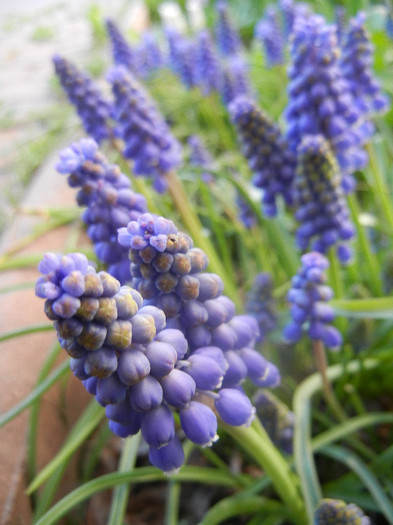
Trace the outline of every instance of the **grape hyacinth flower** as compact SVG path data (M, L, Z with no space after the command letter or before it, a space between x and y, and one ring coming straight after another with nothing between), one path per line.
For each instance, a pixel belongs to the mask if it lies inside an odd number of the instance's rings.
M356 16L350 19L347 30L344 35L342 47L342 52L339 62L341 70L349 85L356 106L363 115L368 116L378 113L380 114L386 112L389 106L388 99L381 91L380 85L374 77L372 70L373 58L373 46L365 26L366 16L364 12L359 12Z
M338 161L343 177L342 182L344 190L348 193L354 190L355 184L352 174L366 165L368 155L361 149L370 136L370 129L363 125L364 121L360 112L356 107L352 94L350 84L344 76L339 64L339 51L335 27L327 24L322 16L311 15L306 18L297 17L292 36L290 50L292 62L289 69L288 102L286 110L287 129L286 134L290 148L295 153L305 135L323 135L329 143Z
M93 137L98 143L112 136L112 131L108 123L110 117L112 112L112 105L103 95L98 87L89 75L78 70L76 66L66 59L56 54L53 59L56 74L71 103L75 106L79 116L87 133Z
M137 53L129 44L117 25L112 19L106 19L106 29L111 42L113 60L115 64L123 66L134 74L138 74L138 66Z
M208 30L204 30L199 33L197 39L195 61L195 77L196 83L200 88L204 96L212 92L219 91L222 79L221 63L214 47L213 42Z
M293 29L296 17L305 17L309 16L310 12L310 6L305 3L301 2L296 2L293 0L279 0L279 7L282 14L283 24L283 29L285 40L288 41Z
M319 503L315 511L314 521L314 525L371 525L371 521L358 506L352 503L348 504L341 500L326 498Z
M258 389L253 396L253 403L256 409L256 414L273 442L277 447L287 454L292 454L293 446L294 413L289 410L287 406L265 389Z
M247 201L240 192L237 191L236 194L235 200L237 211L238 217L245 227L245 228L250 229L254 227L257 223L257 218L254 211Z
M139 75L144 78L148 78L151 74L164 67L165 63L165 58L154 36L151 32L145 32L142 36L141 42L136 49L136 56L137 70Z
M293 192L292 187L295 171L295 156L289 149L277 125L271 122L265 114L257 107L256 103L248 98L239 97L230 104L229 109L231 120L235 125L244 155L248 161L248 165L254 174L252 181L255 186L263 190L263 212L269 217L277 215L276 197L281 194L286 205L291 206L293 202Z
M115 67L109 73L108 78L112 84L113 93L115 98L114 109L114 117L118 125L117 130L124 143L123 155L127 158L133 160L133 170L136 175L149 176L153 178L153 186L159 192L164 192L167 188L166 174L181 163L181 145L173 136L163 117L153 102L134 78L122 67Z
M71 187L78 188L77 201L80 206L88 206L81 217L87 225L87 234L93 243L97 257L100 261L107 265L108 272L123 284L130 282L131 278L129 267L128 251L117 243L117 230L122 226L127 225L129 221L136 218L142 213L147 211L145 197L132 191L130 182L127 176L121 172L118 166L109 164L103 155L99 152L97 143L91 139L83 139L60 152L60 160L56 166L59 173L68 175L68 182Z
M277 319L276 304L273 295L273 281L270 272L262 272L257 274L247 295L246 308L247 314L253 316L257 321L260 333L260 334L256 341L261 342L265 339L266 335L275 329L277 324Z
M343 34L344 34L347 23L346 18L346 10L344 6L337 5L334 10L335 20L337 38L340 45L341 45L342 41Z
M263 17L257 24L255 30L255 38L261 41L263 45L265 53L266 66L271 67L285 63L284 62L284 42L279 22L277 9L273 6L268 6Z
M332 245L336 246L337 255L341 262L346 263L351 259L351 251L347 243L354 235L354 228L351 222L349 210L342 186L338 165L327 141L320 135L311 135L305 137L299 147L297 167L294 188L296 210L295 217L300 224L296 233L296 242L301 250L307 250L311 242L311 249L325 254Z
M240 56L231 58L223 67L222 72L222 79L220 88L220 92L223 102L227 106L239 96L252 98L252 91L248 76L248 67L245 61Z
M45 299L45 313L54 323L60 344L71 357L71 368L75 376L82 381L86 389L104 407L111 431L123 438L140 432L149 446L149 459L157 467L168 473L178 470L184 460L182 445L176 433L174 414L178 412L181 427L187 437L196 444L209 447L217 438L217 413L227 425L237 426L248 425L254 417L254 409L248 397L237 389L221 387L222 362L216 360L219 349L210 346L187 357L187 342L183 334L177 329L166 328L166 319L163 311L151 305L143 306L142 296L130 286L121 287L119 282L106 272L96 272L84 255L77 253L60 256L48 252L38 266L42 275L36 282L36 295Z
M144 214L135 221L131 221L127 227L119 229L119 243L130 248L131 272L134 277L132 284L143 296L146 304L151 304L162 309L167 316L168 326L179 329L183 332L188 342L190 353L188 358L192 365L187 369L197 382L202 380L199 376L199 370L208 370L208 377L204 375L201 385L207 387L220 382L225 389L238 388L248 376L258 386L276 386L279 382L279 373L276 367L265 359L253 348L258 332L258 327L255 319L246 315L235 315L235 307L233 302L223 294L223 282L218 275L204 272L208 264L207 255L201 250L193 247L191 238L177 229L173 222L162 217L155 217L150 214ZM243 395L237 390L235 396ZM228 403L232 394L227 394ZM202 363L207 359L206 366ZM237 420L236 413L232 416Z
M190 148L190 154L189 161L191 165L202 168L207 171L201 172L201 178L205 183L209 183L213 181L214 177L209 171L213 166L213 158L212 156L206 147L201 137L197 135L192 135L188 137L187 143Z
M302 328L305 327L308 335L312 340L321 340L328 348L335 349L341 345L342 339L340 332L330 324L334 319L334 314L333 310L327 303L333 296L333 292L331 288L325 284L326 280L325 270L329 267L329 262L323 255L317 252L310 252L301 257L302 265L298 272L292 279L292 286L287 295L288 301L292 304L290 313L292 320L284 329L284 336L289 342L294 343L298 342L302 335Z
M220 0L216 5L217 14L218 16L215 28L215 34L217 47L223 56L232 58L240 52L242 48L241 40L239 35L233 24L228 11L228 7L226 1Z
M184 86L188 89L190 89L196 86L195 67L196 51L196 43L192 40L185 37L176 30L167 28L166 33L169 50L169 65L172 70L180 79Z

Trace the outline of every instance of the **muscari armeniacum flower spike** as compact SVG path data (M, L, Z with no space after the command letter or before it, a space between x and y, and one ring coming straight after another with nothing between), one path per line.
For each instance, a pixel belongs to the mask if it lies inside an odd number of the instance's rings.
M242 48L241 39L230 17L227 4L225 1L221 0L216 3L217 19L215 27L215 37L217 46L222 55L228 57L232 57L240 52Z
M214 47L213 41L208 30L203 30L198 34L197 39L195 57L195 77L196 83L200 88L203 94L206 95L214 91L219 91L222 79L222 72L221 63Z
M367 155L362 147L370 136L370 129L363 125L364 120L354 101L349 83L344 76L339 64L339 51L335 26L327 24L322 16L312 15L306 18L296 17L290 45L291 63L289 68L288 103L286 110L287 129L286 134L290 146L295 153L305 135L323 135L329 143L338 161L343 176L342 180L343 188L347 193L353 191L355 184L352 174L357 170L363 168L367 161Z
M45 314L53 321L61 345L71 357L71 368L74 374L105 409L111 431L123 438L135 434L140 430L149 447L149 458L154 465L168 473L176 471L184 461L183 449L176 431L174 414L178 412L182 430L192 442L207 447L217 439L217 416L211 404L215 399L215 409L228 424L237 426L250 423L254 410L248 397L236 389L226 388L220 390L211 368L223 366L219 363L219 348L206 349L192 355L187 355L188 345L182 331L167 327L164 312L152 305L143 305L142 295L129 286L121 287L119 282L105 271L97 273L84 255L73 253L63 256L48 252L38 266L42 275L36 282L36 295L45 299Z
M334 245L340 262L346 263L350 260L352 253L347 243L354 235L354 229L350 217L350 213L342 186L338 165L327 141L320 135L305 136L298 150L298 160L294 185L294 194L296 210L295 217L300 224L296 232L296 242L301 250L308 250L311 243L311 249L325 254Z
M235 124L243 152L254 175L252 180L254 185L263 190L263 212L268 216L275 216L277 212L276 199L278 195L282 196L286 205L291 206L293 202L293 191L292 186L295 170L295 156L290 150L278 127L261 111L253 100L243 97L239 97L230 104L229 109L231 120Z
M147 78L160 69L164 67L165 63L165 57L157 42L156 38L152 32L146 32L142 34L140 43L135 50L136 56L137 70L139 75L144 78Z
M256 385L268 387L275 386L279 383L279 371L253 348L259 330L254 318L244 315L235 315L235 307L232 301L223 294L223 282L217 275L205 272L208 262L205 252L192 246L192 240L186 234L179 232L173 222L161 217L145 214L136 221L130 222L127 227L119 229L119 243L130 248L131 272L134 277L132 283L145 299L145 304L151 304L163 309L167 317L167 326L182 330L188 343L187 363L178 367L194 379L198 390L214 391L221 387L227 391L219 390L214 397L216 409L223 420L232 425L246 424L252 417L251 405L242 392L234 394L248 376ZM235 410L232 415L228 409L231 399L238 399ZM187 419L195 412L192 408L183 418Z
M289 37L292 32L295 20L297 16L304 17L309 16L310 12L310 7L308 4L301 2L297 2L293 0L279 0L279 7L282 14L283 25L283 29L285 40L288 41Z
M348 504L341 500L327 498L321 500L315 511L314 520L314 525L371 525L371 521L358 506L352 503Z
M154 188L159 192L163 192L167 189L166 174L181 163L181 145L174 137L159 110L140 84L122 67L115 67L108 73L108 78L111 83L115 99L114 108L114 115L117 125L117 130L124 143L123 155L127 158L133 160L133 170L136 175L152 176Z
M212 182L214 176L208 171L213 168L213 158L203 141L201 137L197 135L190 135L187 140L188 145L190 149L189 163L194 166L204 168L204 170L201 174L202 180L207 183Z
M108 123L112 112L112 104L104 97L99 88L90 76L86 73L81 71L72 63L68 60L58 55L54 55L53 60L55 71L60 81L62 86L70 101L75 107L87 133L98 142L111 137L113 133L111 128Z
M268 6L262 19L257 24L255 30L255 38L262 42L267 67L272 67L284 63L284 42L282 32L279 23L278 12L275 6Z
M334 312L328 302L333 296L333 291L326 283L326 270L329 265L328 260L321 254L317 252L310 252L301 257L302 265L298 272L292 279L292 285L287 296L288 300L291 304L290 312L292 320L284 329L284 336L289 342L296 343L301 339L303 326L311 340L321 340L329 349L338 349L343 341L340 332L331 324L334 319Z
M270 272L262 272L257 274L247 295L246 308L247 314L253 316L257 321L260 333L257 340L260 342L264 340L268 334L276 328L277 322L276 302L273 296L273 281Z
M171 69L180 79L184 86L188 89L190 89L196 85L195 67L196 51L196 43L194 40L187 38L173 28L166 28L166 34L169 48L168 57L169 65Z
M117 230L122 226L126 226L130 220L147 211L145 197L132 191L129 178L121 172L118 166L110 164L100 152L97 143L91 139L83 139L60 152L60 159L56 167L59 173L68 175L68 182L71 187L79 189L76 198L79 205L87 207L82 216L83 221L87 224L87 233L93 244L98 259L107 266L108 272L123 284L130 282L131 278L129 267L128 250L119 245L117 241Z
M388 98L381 92L381 88L372 71L373 59L373 44L371 43L369 35L365 26L366 16L364 12L359 12L357 15L349 20L348 27L343 36L342 51L339 62L342 71L344 76L347 80L356 105L360 112L366 116L371 116L377 113L383 113L387 111L389 104Z
M138 72L138 63L137 54L124 36L115 22L110 19L106 19L106 29L111 42L113 60L115 64L123 66L136 75Z
M222 71L222 79L220 87L220 92L223 102L227 106L238 97L252 97L252 91L248 75L248 66L241 56L235 56L223 66Z

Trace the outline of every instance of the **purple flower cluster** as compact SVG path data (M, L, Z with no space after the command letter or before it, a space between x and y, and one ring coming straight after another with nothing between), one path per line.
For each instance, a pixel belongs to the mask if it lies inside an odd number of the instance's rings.
M130 282L131 278L129 267L128 251L117 243L117 230L146 211L145 197L132 191L130 182L126 175L122 173L116 165L109 164L103 155L99 152L97 143L91 139L82 139L79 143L75 143L60 153L60 160L56 167L60 174L68 174L68 182L71 187L78 188L77 201L80 206L88 206L82 216L83 221L88 225L87 234L94 244L95 251L99 260L108 266L108 272L123 284Z
M76 66L66 59L56 54L53 58L56 73L59 78L60 82L70 101L75 107L81 119L86 132L94 138L98 143L112 136L112 131L108 124L108 120L111 116L112 110L112 104L104 97L99 88L94 82L89 75L78 70Z
M275 216L277 212L276 197L281 194L287 206L293 205L293 192L292 187L295 171L295 156L289 149L277 125L271 122L257 106L255 102L247 98L238 97L229 107L232 122L235 124L244 155L247 159L250 168L254 174L252 183L263 190L263 211L268 216Z
M361 114L368 116L378 113L384 113L388 108L388 98L382 94L380 86L375 78L371 69L373 62L373 46L371 42L365 26L366 14L360 11L354 18L350 19L347 31L344 34L342 48L342 53L339 61L341 70L348 83L356 105Z
M256 414L274 444L286 454L292 454L293 448L293 440L294 416L293 412L289 411L288 407L265 389L258 389L253 396L253 402L256 409Z
M323 17L318 15L311 15L307 18L297 17L292 36L290 49L292 62L289 69L288 104L286 109L287 129L287 138L290 146L295 153L305 135L323 135L329 143L339 163L343 176L342 184L346 192L353 191L355 183L352 175L355 171L364 167L367 161L367 155L361 148L370 136L370 130L363 125L363 120L353 98L350 84L344 76L339 63L339 51L335 27L327 25Z
M166 34L168 42L169 52L169 65L173 72L179 77L181 81L187 89L190 89L196 85L195 71L196 49L196 45L194 41L185 37L177 31L173 29L167 29Z
M223 102L227 106L238 97L247 97L251 98L252 94L252 90L250 84L248 74L248 66L241 56L235 56L222 67L222 79L220 87L220 92Z
M263 17L257 24L255 30L255 38L261 41L264 47L266 64L269 68L284 63L284 41L282 33L277 9L273 6L268 6Z
M138 74L138 61L137 54L124 37L116 23L110 19L106 19L106 27L109 38L111 42L113 59L114 63L118 65L123 66L134 74Z
M235 200L237 210L237 214L239 219L247 229L253 228L257 223L257 218L254 211L242 194L237 190Z
M195 79L196 83L200 88L203 95L207 95L212 92L219 91L222 79L222 72L220 60L215 48L213 41L208 30L203 30L198 34L197 41L195 59Z
M335 349L341 345L342 341L341 333L334 327L329 324L334 320L334 311L327 303L333 296L332 289L326 285L326 278L325 271L329 265L328 260L321 254L317 252L312 252L306 254L301 257L302 266L298 272L292 279L292 286L288 293L287 297L291 305L291 315L292 321L284 328L284 336L290 342L294 343L300 340L302 333L302 327L305 325L309 337L313 340L321 340L328 348Z
M202 168L206 170L201 173L202 180L206 183L212 182L213 176L209 171L209 169L212 169L213 163L213 159L210 153L206 147L201 137L197 135L190 135L187 141L190 148L190 154L189 161L191 165Z
M126 158L132 159L134 163L133 168L135 174L153 177L153 185L158 192L164 192L167 188L166 174L181 162L181 147L179 143L173 136L163 117L153 102L134 78L122 67L115 67L109 73L108 77L111 83L115 99L114 108L114 116L117 123L117 130L125 145L123 153Z
M213 407L226 423L237 426L250 423L254 413L250 400L238 390L230 388L220 388L224 369L223 357L217 347L204 347L187 357L187 341L180 330L166 328L166 319L162 310L150 305L142 306L142 296L128 285L121 287L119 282L106 272L96 273L83 254L71 254L61 257L49 252L38 266L43 275L37 281L35 294L45 299L45 313L54 323L61 345L71 357L71 367L75 376L82 380L85 387L105 409L111 431L123 438L135 434L140 430L149 447L149 459L156 466L166 472L176 471L184 461L183 448L175 430L174 413L178 413L182 430L191 441L202 446L210 446L217 438L217 417Z
M119 243L130 248L131 272L134 277L133 285L149 303L159 307L164 311L168 319L168 326L180 329L185 334L190 350L189 360L193 363L197 355L202 354L216 361L215 365L205 366L207 382L216 381L220 376L223 388L238 388L247 376L258 386L276 386L279 381L279 373L276 367L263 358L253 347L258 333L258 327L255 319L246 315L235 315L235 304L223 294L223 284L221 278L215 274L204 272L209 262L203 250L192 247L192 240L186 234L179 232L173 222L161 217L144 214L136 221L130 222L127 227L119 230Z
M320 135L311 135L304 138L298 149L298 160L294 188L296 210L295 217L300 224L296 233L296 240L300 250L307 250L312 241L311 249L325 254L331 246L335 245L339 259L344 263L348 262L351 257L351 251L346 243L354 236L354 229L351 220L346 198L343 191L338 165L327 141Z
M144 78L148 78L151 74L164 67L165 63L165 58L154 36L151 32L145 32L142 36L141 41L135 51L136 55L137 69L139 75Z
M297 2L293 0L279 0L279 7L282 14L283 26L283 30L285 38L288 41L293 29L295 22L296 17L301 17L306 18L310 13L310 7L308 4L301 2Z
M268 333L274 330L277 324L277 319L276 304L273 295L273 283L272 278L269 272L263 272L258 274L257 274L247 295L246 308L247 314L253 316L257 321L260 333L257 341L263 341Z
M227 57L232 57L240 52L242 47L241 40L239 35L233 24L228 11L227 2L221 0L216 4L217 14L218 15L215 30L216 43L221 54Z
M358 506L352 503L348 504L341 500L326 498L319 503L315 511L314 520L314 525L371 525L371 521Z

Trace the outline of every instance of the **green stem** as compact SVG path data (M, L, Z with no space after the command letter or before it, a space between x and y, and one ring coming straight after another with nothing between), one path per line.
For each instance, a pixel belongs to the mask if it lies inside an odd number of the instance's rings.
M336 397L333 390L330 382L327 376L327 368L328 368L325 349L323 342L320 340L314 340L312 344L318 370L321 376L322 382L322 388L326 402L339 421L345 421L347 417Z
M117 525L123 522L129 498L130 488L129 482L115 487L112 498L110 513L108 520L108 525ZM140 433L124 440L123 448L119 464L118 472L129 472L134 468L140 441Z
M30 334L40 332L53 330L53 324L38 324L40 325L35 325L31 327L27 327L12 331L4 333L0 335L0 343L14 338L19 337Z
M299 490L299 482L297 477L293 472L289 464L274 445L263 427L255 421L250 427L235 427L223 425L225 429L248 453L252 455L271 480L276 491L286 505L288 510L291 514L294 523L301 525L308 523L305 508Z

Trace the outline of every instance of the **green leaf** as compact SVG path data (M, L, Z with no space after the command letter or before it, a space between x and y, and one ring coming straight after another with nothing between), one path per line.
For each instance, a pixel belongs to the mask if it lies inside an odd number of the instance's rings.
M356 299L347 300L343 299L334 299L329 302L337 315L354 318L364 318L387 319L393 319L393 297L377 297L379 298Z

